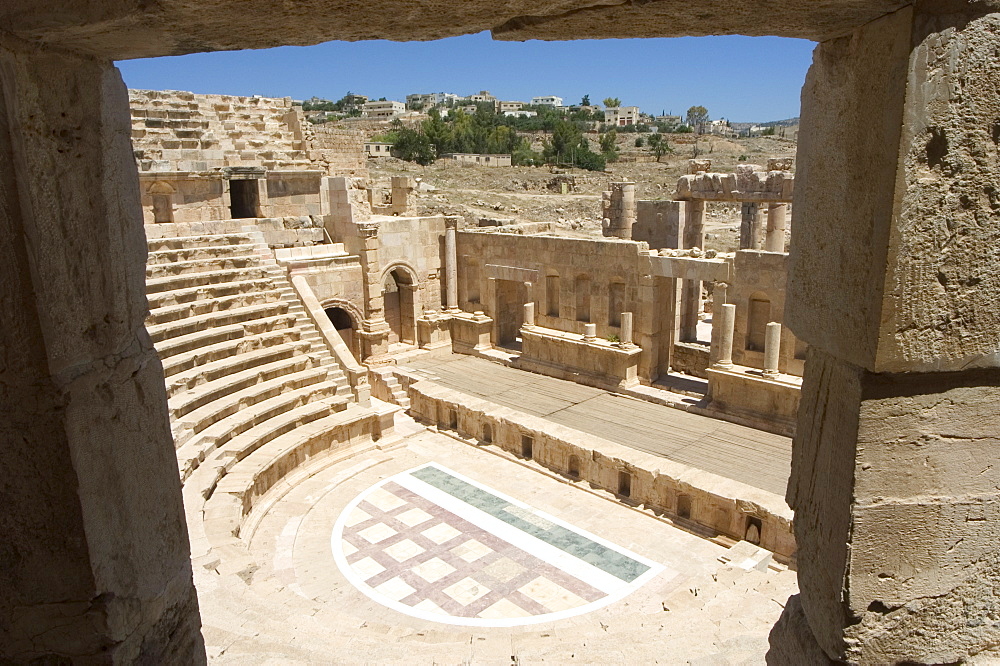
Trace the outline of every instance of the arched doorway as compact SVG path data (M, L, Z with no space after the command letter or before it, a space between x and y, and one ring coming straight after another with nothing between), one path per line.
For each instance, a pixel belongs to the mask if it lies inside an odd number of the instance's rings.
M335 306L325 308L325 313L333 325L340 335L343 341L350 350L356 361L360 359L360 355L358 345L358 339L355 333L355 323L350 313L343 308Z
M416 286L408 272L400 268L396 268L387 275L384 282L384 312L386 321L389 325L389 344L416 344L414 297Z

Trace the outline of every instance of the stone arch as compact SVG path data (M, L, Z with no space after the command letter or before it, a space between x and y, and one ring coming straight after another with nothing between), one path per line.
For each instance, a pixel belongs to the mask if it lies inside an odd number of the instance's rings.
M409 280L408 284L417 285L420 283L417 270L412 265L405 261L396 261L383 268L380 276L380 280L383 284L387 278L393 273L399 271L406 275Z
M383 302L385 319L390 328L389 340L390 344L400 343L413 345L417 343L416 322L420 305L417 293L419 286L418 276L415 270L405 262L396 262L386 267L382 272Z
M346 299L325 299L321 304L327 316L336 329L342 340L350 350L356 361L361 361L361 351L360 338L357 334L361 327L364 316L362 310ZM337 317L338 313L342 313L343 317ZM347 321L342 321L345 316Z

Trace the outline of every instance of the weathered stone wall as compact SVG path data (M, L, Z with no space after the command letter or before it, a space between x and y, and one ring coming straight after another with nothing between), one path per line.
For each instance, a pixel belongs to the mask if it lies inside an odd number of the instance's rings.
M310 150L310 158L315 166L324 168L328 174L338 176L348 176L369 179L369 174L364 146L365 136L362 131L323 124L311 125Z
M432 309L440 311L445 298L443 292L445 288L443 277L445 218L441 216L427 217L407 217L379 216L379 240L378 259L383 276L398 268L414 277L418 286L416 297L418 309Z
M117 70L108 62L20 43L0 34L0 285L0 304L6 321L0 331L0 651L3 663L204 663L204 654L177 463L169 425L162 367L146 330L145 249L137 178L131 151L126 89Z
M620 327L612 322L609 301L612 283L620 284L619 312L634 311L638 320L640 277L648 273L647 260L639 243L615 240L574 239L550 236L528 236L500 233L458 232L458 247L460 278L460 306L467 311L482 310L492 317L496 316L495 294L491 294L490 266L521 268L534 279L531 296L536 305L536 321L540 326L583 335L585 323L596 323L598 337L620 334ZM586 321L579 320L576 286L581 275L587 277L589 288L585 296L589 303L590 314ZM547 281L549 277L558 278L559 304L558 315L551 315L547 298ZM479 294L479 301L469 300L469 293Z
M522 452L522 437L530 437L533 461L563 475L587 481L614 494L618 493L620 472L631 475L629 501L665 512L683 525L697 525L737 539L745 539L750 517L761 521L760 544L786 562L794 558L795 545L791 530L791 513L780 496L633 449L529 415L426 382L413 382L412 378L397 373L411 402L410 415L443 430L451 429L451 414L456 415L458 435L483 441L484 426L490 426L490 443L518 457ZM679 515L681 497L687 506L682 510L688 515Z
M686 217L686 208L684 203L679 201L655 200L638 200L637 205L637 218L632 230L632 240L639 241L644 241L653 249L661 249L668 248L679 249L684 247L684 233Z

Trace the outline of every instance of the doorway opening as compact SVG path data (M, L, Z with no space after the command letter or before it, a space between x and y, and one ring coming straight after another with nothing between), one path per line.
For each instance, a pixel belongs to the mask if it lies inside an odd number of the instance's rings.
M342 308L334 306L325 308L325 313L341 337L344 342L350 350L356 361L359 361L359 351L357 347L357 338L355 334L355 328L353 320L348 311Z
M387 274L384 284L384 315L390 329L389 336L389 344L416 344L414 291L416 287L410 275L405 271L398 268Z
M230 180L230 210L233 219L255 218L260 217L259 210L259 194L257 180L253 179L242 179L238 180Z
M528 300L527 288L523 282L512 280L506 280L496 279L496 327L497 345L510 348L518 349L520 344L520 329L523 324L524 305Z

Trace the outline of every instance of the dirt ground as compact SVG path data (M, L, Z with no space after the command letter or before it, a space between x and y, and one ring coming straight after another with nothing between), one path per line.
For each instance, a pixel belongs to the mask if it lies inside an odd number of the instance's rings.
M634 148L636 134L619 134L618 144L623 160L609 164L606 172L592 172L576 169L555 170L548 167L505 167L495 168L438 163L426 167L392 158L376 158L368 161L374 187L388 190L391 176L408 175L420 179L416 195L417 213L422 215L445 214L465 217L465 226L478 226L482 219L497 220L503 223L550 222L556 234L579 237L601 236L601 193L609 188L609 182L627 179L637 183L637 199L672 199L678 177L687 173L688 160L695 156L695 137L691 135L670 136L675 152L664 156L661 161L625 161L634 159L653 160L648 150ZM766 165L768 158L795 157L795 140L778 137L761 137L749 139L730 139L702 136L697 141L699 159L711 159L714 171L731 172L739 162ZM706 223L706 248L732 252L737 246L741 207L736 203L709 204ZM571 193L562 194L559 181L569 177L573 182Z

